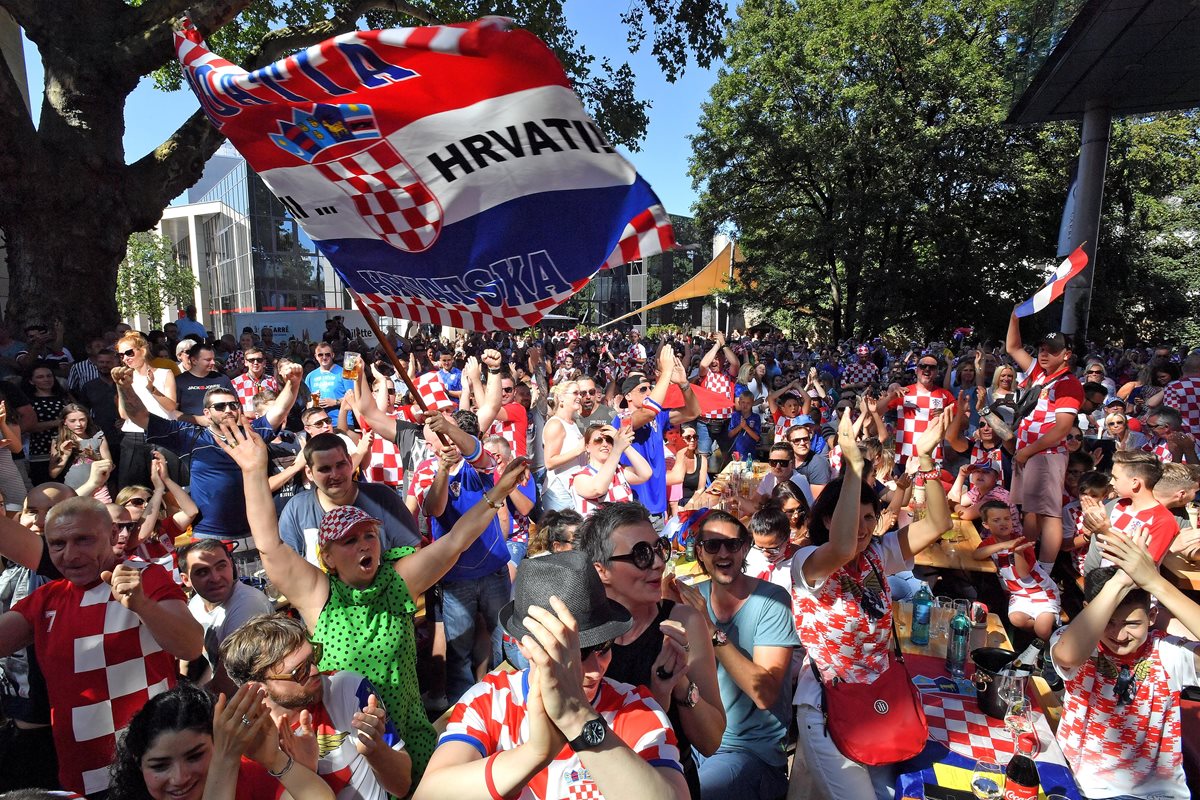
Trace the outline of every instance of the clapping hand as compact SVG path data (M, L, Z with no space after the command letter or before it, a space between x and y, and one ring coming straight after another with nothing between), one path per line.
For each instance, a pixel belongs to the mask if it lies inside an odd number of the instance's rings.
M857 474L861 475L865 460L856 440L853 423L850 419L849 411L844 411L839 420L837 436L839 446L842 453L843 463L854 470Z
M368 699L367 705L360 711L354 714L351 724L356 733L354 744L358 753L368 756L377 750L388 746L383 737L387 727L387 715L385 709L380 704L376 695L372 693Z
M1080 506L1082 513L1082 517L1085 528L1092 533L1102 533L1108 529L1110 524L1109 515L1100 501L1088 495L1080 495Z
M1121 569L1132 583L1146 590L1161 577L1158 567L1147 549L1149 537L1148 530L1144 529L1131 538L1115 528L1104 534L1100 542L1103 554Z

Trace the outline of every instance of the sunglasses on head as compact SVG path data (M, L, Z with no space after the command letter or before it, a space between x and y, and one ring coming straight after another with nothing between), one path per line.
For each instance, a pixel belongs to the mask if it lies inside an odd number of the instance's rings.
M210 404L207 408L220 412L231 412L241 407L239 401L225 401L223 402L217 402Z
M614 640L611 640L580 649L581 661L585 661L593 655L603 655L609 652L614 644Z
M651 568L657 555L663 558L664 563L670 551L670 540L666 537L660 537L652 543L641 541L633 545L631 552L627 554L610 556L609 561L620 561L632 563L636 568L644 570Z
M769 459L768 462L770 466L775 467L787 467L792 465L792 461L789 459Z
M736 553L743 549L744 543L742 539L738 538L728 538L722 537L701 540L698 544L708 555L716 555L723 549L730 554Z
M301 684L306 683L310 676L312 668L320 662L323 651L322 643L314 641L310 642L312 649L311 655L291 671L287 673L277 674L264 674L262 680L271 680L290 681Z
M123 504L127 506L132 505L137 507L141 507L146 505L148 501L144 498L140 497L132 497Z

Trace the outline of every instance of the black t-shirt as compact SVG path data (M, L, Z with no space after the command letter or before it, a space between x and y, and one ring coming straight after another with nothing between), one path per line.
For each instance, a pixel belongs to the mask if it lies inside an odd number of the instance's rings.
M237 395L230 379L224 375L213 371L207 376L199 378L189 372L185 372L175 377L178 405L178 410L183 413L194 416L202 416L204 412L204 395L211 387L222 387L236 397Z

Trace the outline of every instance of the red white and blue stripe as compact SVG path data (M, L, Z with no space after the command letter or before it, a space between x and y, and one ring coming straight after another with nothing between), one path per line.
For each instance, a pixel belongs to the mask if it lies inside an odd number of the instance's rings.
M346 283L377 314L477 330L513 330L529 326L581 288L598 270L659 253L675 246L669 218L650 187L612 146L587 114L553 53L535 36L495 17L464 24L349 33L327 41L250 74L210 52L191 28L175 36L176 51L188 81L210 119L284 203Z
M1022 317L1028 316L1044 309L1061 296L1070 280L1084 269L1088 262L1088 258L1081 245L1073 251L1050 275L1044 285L1033 296L1016 307L1014 311L1015 316Z

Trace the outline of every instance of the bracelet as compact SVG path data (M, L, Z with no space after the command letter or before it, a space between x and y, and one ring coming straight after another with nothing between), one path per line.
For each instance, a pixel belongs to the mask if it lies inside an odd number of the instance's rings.
M918 471L914 476L914 485L922 485L929 481L939 481L941 474L939 470L934 469L926 472L922 472Z
M495 761L499 754L499 751L488 757L485 763L485 769L484 773L485 781L485 785L491 800L505 800L504 795L500 794L495 785L493 775L493 766Z
M490 508L497 511L502 508L506 500L502 498L499 502L493 503L487 491L482 494L482 498Z
M488 374L500 374L502 370L499 368L490 368L490 366L487 370Z
M275 772L269 769L267 771L270 776L277 779L280 779L288 773L292 767L294 762L293 757L289 754L287 754L287 762L281 771Z

